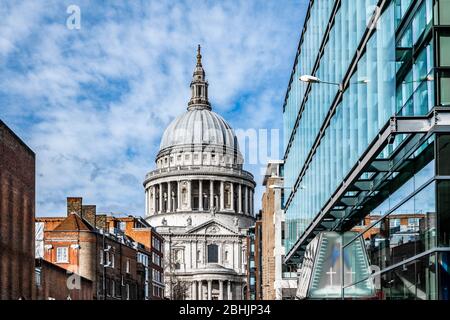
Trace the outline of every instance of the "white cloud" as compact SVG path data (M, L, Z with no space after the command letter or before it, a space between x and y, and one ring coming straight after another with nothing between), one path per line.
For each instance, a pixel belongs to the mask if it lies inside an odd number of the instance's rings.
M67 2L49 1L47 6L35 1L19 1L0 9L0 16L10 17L0 21L0 58L6 62L0 69L0 105L9 104L0 110L0 117L18 126L26 134L24 138L37 154L37 215L63 214L66 196L83 196L87 202L97 204L100 210L118 210L142 215L144 205L142 181L145 173L153 168L162 132L172 118L184 111L189 97L189 82L195 62L195 50L197 43L201 43L213 107L236 127L270 128L281 125L281 106L294 56L303 7L299 1L271 2L230 1L116 2L106 5L96 5L89 1L79 1L82 17L80 30L67 30L65 23ZM255 175L259 175L259 170L253 168ZM245 121L251 116L252 122Z

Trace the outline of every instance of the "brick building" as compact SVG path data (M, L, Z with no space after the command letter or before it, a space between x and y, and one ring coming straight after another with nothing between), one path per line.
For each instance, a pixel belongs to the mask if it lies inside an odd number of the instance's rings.
M138 250L138 260L142 266L142 273L144 288L143 295L152 300L163 299L164 295L163 263L163 248L164 238L159 234L155 230L146 220L140 217L128 216L107 216L107 222L109 230L113 232L121 232L135 241L139 243Z
M152 257L151 261L152 279L152 287L151 298L157 300L164 299L164 293L165 289L164 278L163 254L164 250L164 238L160 234L156 232L154 228L151 228L150 233L151 239Z
M71 198L67 198L67 217L45 217L36 219L36 230L42 230L42 236L36 235L37 250L45 260L78 274L93 282L94 288L94 299L139 299L146 300L152 298L151 241L152 234L150 225L143 219L131 216L117 217L96 213L96 206L82 204L82 198Z
M284 183L282 175L282 171L283 161L277 160L273 160L268 162L262 185L266 188L262 197L261 224L262 231L261 242L262 242L261 249L262 279L262 296L264 300L271 300L294 299L297 286L296 276L297 276L296 270L289 266L283 264L285 252L284 242L285 230L285 217L282 205L284 194Z
M73 273L69 272L64 268L43 259L36 259L35 276L36 295L35 300L92 300L94 295L94 289L92 281Z
M35 192L35 154L19 137L0 120L0 300L21 298L26 299L34 299L34 240Z

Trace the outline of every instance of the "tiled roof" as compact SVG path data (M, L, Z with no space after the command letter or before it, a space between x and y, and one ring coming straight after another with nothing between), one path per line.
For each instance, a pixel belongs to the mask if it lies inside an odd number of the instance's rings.
M91 231L95 229L90 225L90 224L85 221L79 216L76 214L69 214L67 218L62 221L54 230L55 231L69 231L73 230L80 231Z

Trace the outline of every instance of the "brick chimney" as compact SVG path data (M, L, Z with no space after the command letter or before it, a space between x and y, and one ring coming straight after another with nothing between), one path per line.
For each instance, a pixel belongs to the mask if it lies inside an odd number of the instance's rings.
M82 198L80 197L67 197L67 215L74 214L72 213L79 215L81 218L82 214Z
M96 224L96 205L82 205L82 215L81 217L91 224L94 228Z
M107 231L108 230L107 225L107 218L106 214L96 215L96 228L103 229L105 231Z

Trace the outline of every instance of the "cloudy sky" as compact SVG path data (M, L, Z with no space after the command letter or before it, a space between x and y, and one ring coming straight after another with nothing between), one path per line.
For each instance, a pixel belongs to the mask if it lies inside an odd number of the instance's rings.
M210 98L214 110L224 116L235 129L267 130L281 128L281 109L306 9L306 0L140 1L38 1L0 0L0 117L37 153L37 215L60 215L64 213L66 196L82 196L86 204L97 204L99 211L144 214L144 192L142 184L145 173L155 168L154 160L163 131L174 117L184 112L189 98L189 85L195 63L196 45L202 44L203 63L210 86ZM261 184L261 169L268 158L281 158L281 153L272 155L264 147L266 139L261 139L261 151L256 163L245 167L255 175L256 183ZM67 28L68 7L73 4L80 7L80 29ZM251 146L242 151L248 160L248 154L256 154L257 146ZM259 186L254 206L259 209L261 190Z

